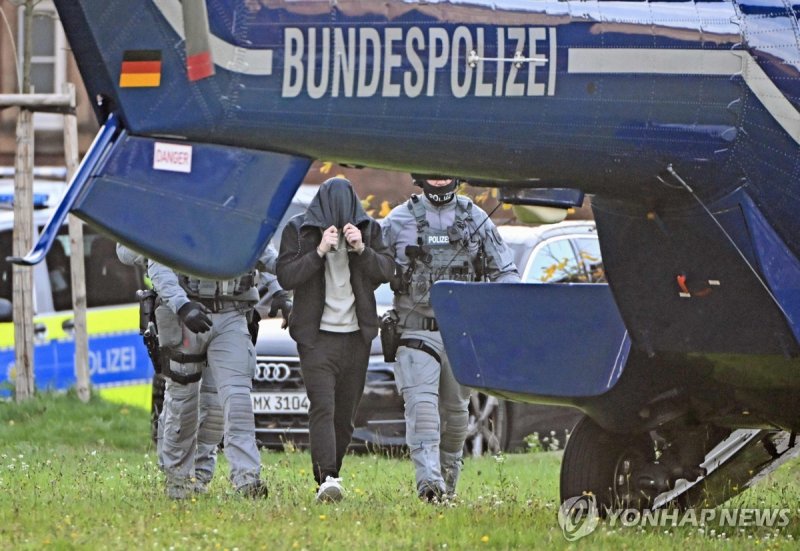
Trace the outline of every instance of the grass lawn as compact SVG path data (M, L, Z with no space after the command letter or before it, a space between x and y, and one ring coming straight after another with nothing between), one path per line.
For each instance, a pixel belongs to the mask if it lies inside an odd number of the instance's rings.
M271 488L267 500L253 501L233 495L226 477L228 470L224 457L208 494L179 504L164 497L162 478L149 437L148 413L96 399L86 406L70 396L43 395L24 404L0 403L0 549L381 549L759 549L796 549L800 532L800 513L798 509L800 462L792 462L728 504L727 508L791 508L788 525L780 528L752 527L716 530L709 526L627 528L602 522L592 534L575 542L567 542L557 522L560 453L550 452L467 459L457 501L448 505L428 505L415 499L412 467L408 459L371 455L347 456L342 474L348 495L340 504L315 504L315 485L310 474L310 456L305 452L262 452L264 477Z

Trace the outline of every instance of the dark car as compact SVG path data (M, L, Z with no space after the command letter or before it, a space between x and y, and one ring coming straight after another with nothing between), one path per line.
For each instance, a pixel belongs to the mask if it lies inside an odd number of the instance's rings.
M271 448L282 447L286 443L304 447L308 442L308 401L305 394L296 346L278 320L261 320L257 347L257 367L252 392L257 434L260 444ZM594 222L565 222L558 224L535 227L500 226L499 231L512 249L523 281L531 283L574 282L603 282L603 275L598 242ZM537 432L545 447L564 446L565 434L578 420L580 413L573 408L513 403L475 392L471 397L468 448L471 454L515 450L525 447L530 435ZM403 401L395 385L393 364L384 361L379 339L373 341L364 395L358 409L355 421L354 446L367 448L398 447L405 444L405 429ZM388 285L382 285L375 291L379 310L391 308L392 294Z

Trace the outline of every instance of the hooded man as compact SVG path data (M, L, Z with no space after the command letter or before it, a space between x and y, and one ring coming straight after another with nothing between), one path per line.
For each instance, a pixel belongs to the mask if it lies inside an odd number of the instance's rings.
M294 307L289 323L290 334L297 343L303 377L310 404L309 427L313 474L318 485L317 501L339 501L343 495L339 472L354 429L353 419L364 388L371 342L378 333L378 318L374 291L380 284L388 281L394 272L394 260L381 238L381 226L365 213L349 181L343 178L332 178L323 183L305 213L291 219L282 233L277 269L278 281L284 289L294 290Z

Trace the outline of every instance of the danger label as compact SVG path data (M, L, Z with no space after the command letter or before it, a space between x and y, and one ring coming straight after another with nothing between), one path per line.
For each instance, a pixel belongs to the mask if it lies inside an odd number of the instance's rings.
M167 143L155 142L154 147L153 169L158 170L162 170L175 172L190 173L192 165L192 146Z

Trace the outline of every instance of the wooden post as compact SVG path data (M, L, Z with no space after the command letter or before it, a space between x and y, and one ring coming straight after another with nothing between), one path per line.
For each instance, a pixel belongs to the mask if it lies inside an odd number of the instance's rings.
M33 111L21 107L17 120L15 171L14 214L14 223L12 253L16 256L23 256L31 249L33 241L33 180L34 144ZM15 339L16 397L18 403L31 398L35 391L33 345L34 330L33 323L33 268L28 266L14 265L12 269L14 334ZM23 66L23 79L21 90L22 94L29 94L33 92L30 79L30 61L32 49L31 33L33 21L33 0L25 0Z
M20 109L17 120L14 199L14 222L12 251L14 256L22 257L33 247L33 212L32 187L34 150L33 112L26 109ZM16 382L16 400L20 402L31 398L34 392L33 323L33 267L14 264L12 269L13 293L12 299L13 309Z
M70 254L71 282L74 319L74 334L75 350L74 365L77 395L82 402L89 402L90 396L88 353L88 340L86 314L87 302L86 296L83 230L83 222L70 213L69 220ZM64 86L64 92L69 95L71 111L64 114L64 135L65 165L67 169L67 181L70 181L77 170L79 161L78 156L77 118L74 111L76 102L74 85L67 82Z
M18 257L24 257L33 247L33 178L34 144L33 111L59 112L65 114L65 125L64 134L66 163L71 177L77 168L77 122L74 114L75 96L74 87L70 94L0 94L0 108L15 106L21 107L17 118L17 152L15 162L14 221L12 255ZM34 339L33 312L33 267L15 264L12 269L14 336L16 380L16 400L21 401L33 396L35 388L33 343ZM88 353L85 315L86 305L83 254L83 239L81 235L72 242L72 270L73 300L75 308L76 357L82 354L82 360L76 360L78 384L78 395L88 401ZM73 224L78 224L78 232L82 233L81 222L70 215L70 236L74 236ZM75 264L75 257L80 259L79 266Z

